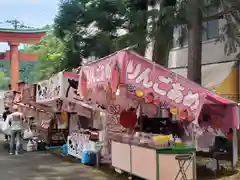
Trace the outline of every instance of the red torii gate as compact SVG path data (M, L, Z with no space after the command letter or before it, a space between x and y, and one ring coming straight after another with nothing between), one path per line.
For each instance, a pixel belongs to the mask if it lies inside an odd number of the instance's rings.
M11 83L11 87L14 91L18 89L18 83L20 75L19 70L19 60L22 59L29 61L36 61L37 59L37 55L35 54L28 54L19 52L18 47L20 43L27 44L34 44L39 43L42 37L46 34L47 30L43 29L21 29L23 30L17 29L1 29L0 27L0 42L6 42L9 44L10 48L10 52L8 53L4 53L0 59L4 59L9 60L10 58L10 64Z

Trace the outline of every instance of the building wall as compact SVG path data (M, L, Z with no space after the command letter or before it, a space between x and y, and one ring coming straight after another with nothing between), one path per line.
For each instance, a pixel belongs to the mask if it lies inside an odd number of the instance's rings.
M219 62L224 61L233 60L235 56L233 55L227 56L224 51L225 44L223 43L216 43L215 40L208 40L210 41L203 42L202 51L202 62L203 64ZM188 54L188 50L187 46L183 48L178 48L174 49L170 52L169 59L169 68L181 67L182 66L187 66Z
M204 41L202 45L202 64L209 64L227 61L235 60L236 54L226 55L225 52L225 43L223 42L216 42L216 39L212 39L210 40ZM240 101L239 96L239 85L240 87L239 78L239 65L237 66L232 68L232 69L228 76L224 79L222 81L215 89L216 93L227 98L238 102ZM185 67L187 66L188 56L188 46L186 46L182 48L176 48L172 49L169 55L169 60L168 67L171 68L181 67ZM226 20L219 20L219 29L223 27L226 22L224 21Z
M224 51L225 43L223 42L216 42L216 39L212 39L210 40L204 41L202 47L202 62L203 64L219 62L224 61L232 60L235 58L235 54L234 54L227 56ZM188 46L184 46L183 48L173 48L169 55L169 68L173 68L181 66L187 66L188 52ZM218 28L221 29L224 25L227 22L224 20L219 20L218 24Z

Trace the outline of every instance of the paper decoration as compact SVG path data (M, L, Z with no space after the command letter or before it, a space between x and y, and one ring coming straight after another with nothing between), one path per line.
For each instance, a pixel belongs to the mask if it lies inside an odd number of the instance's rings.
M159 103L161 109L168 109L169 107L169 103L168 105L167 101L160 101L160 105Z
M178 109L175 107L171 107L170 109L170 113L173 115L177 115L178 113Z
M113 68L112 70L112 74L110 75L112 75L110 83L110 86L113 94L114 94L116 93L119 86L120 80L120 69L118 63L116 63Z
M135 92L137 97L143 97L144 96L144 92L140 90L136 90L136 92Z
M119 120L120 110L120 105L116 104L112 104L108 106L107 111L107 115L106 119L107 119L106 127L106 131L111 132L123 132L124 129L121 124L120 126Z
M187 109L182 109L179 114L180 121L181 120L187 120L188 118L188 113Z
M134 92L136 90L136 86L132 84L127 84L127 90L130 92Z

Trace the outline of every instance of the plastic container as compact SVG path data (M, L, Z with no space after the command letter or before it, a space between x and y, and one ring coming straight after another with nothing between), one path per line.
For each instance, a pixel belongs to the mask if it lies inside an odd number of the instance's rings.
M31 140L29 140L27 144L27 151L29 152L38 150L37 149L37 143L35 141Z
M172 135L167 135L169 136L154 136L153 139L155 141L168 141L172 139Z
M83 151L82 154L81 163L87 165L96 165L96 153L91 151Z
M61 149L63 154L66 155L68 154L68 149L66 144L64 144Z
M175 142L175 148L178 148L176 149L180 148L184 148L185 146L186 145L182 142Z

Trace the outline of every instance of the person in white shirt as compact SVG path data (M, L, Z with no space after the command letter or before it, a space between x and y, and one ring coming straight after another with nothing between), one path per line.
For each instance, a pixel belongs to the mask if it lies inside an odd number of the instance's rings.
M22 139L22 135L21 135L24 128L24 118L22 113L20 112L19 111L17 106L14 106L12 110L13 113L7 116L6 123L8 123L10 126L11 137L10 142L10 154L12 155L14 152L14 146L16 142L16 149L15 154L18 155L21 145Z

